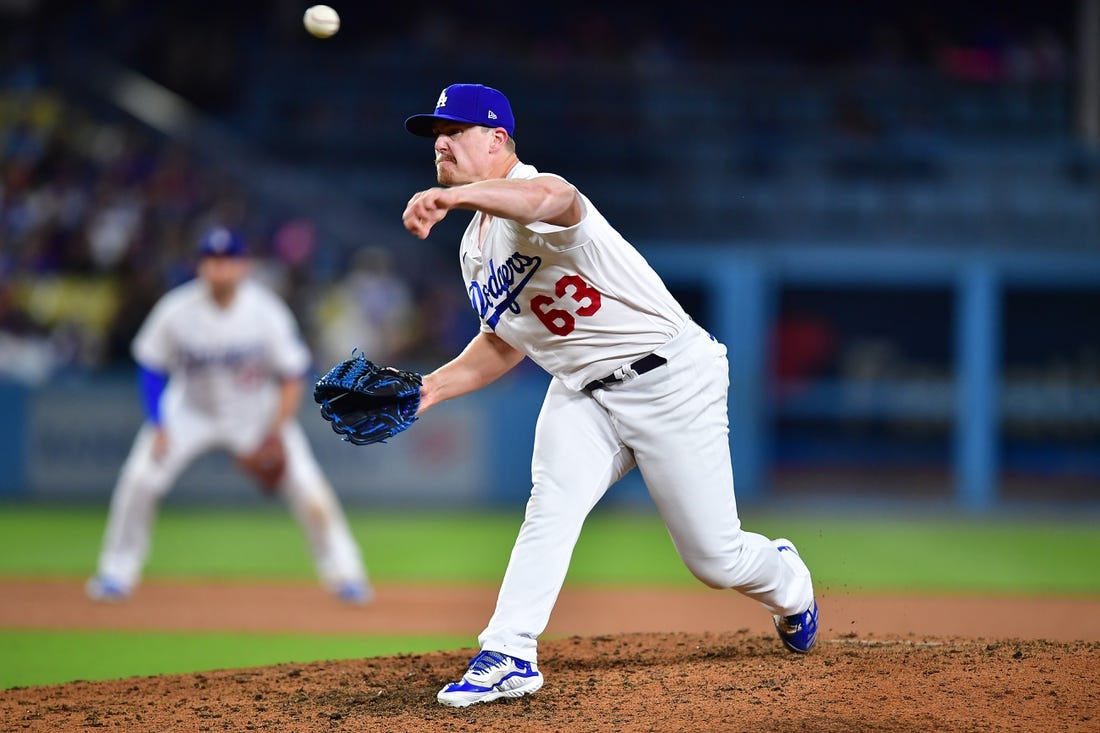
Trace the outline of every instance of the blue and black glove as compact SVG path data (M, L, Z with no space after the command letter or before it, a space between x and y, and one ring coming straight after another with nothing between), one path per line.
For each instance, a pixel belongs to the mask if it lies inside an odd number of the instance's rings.
M330 422L334 431L356 446L381 442L407 429L415 421L420 402L420 387L423 379L420 374L391 367L380 367L369 360L361 352L333 367L314 386L314 399L321 407L321 416Z

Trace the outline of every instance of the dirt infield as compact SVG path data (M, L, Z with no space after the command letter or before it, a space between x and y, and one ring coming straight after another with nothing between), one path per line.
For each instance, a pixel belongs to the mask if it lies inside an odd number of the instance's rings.
M548 678L542 691L526 699L455 710L434 703L437 688L457 677L473 650L127 679L0 691L0 731L81 731L93 729L136 731L588 731L1091 731L1100 730L1100 599L917 598L823 594L819 647L806 656L788 654L775 639L766 613L739 595L706 591L565 589L540 648L540 666ZM492 610L494 589L382 586L376 603L366 608L343 607L310 585L149 583L128 603L108 607L84 600L78 582L1 582L0 628L173 629L377 633L469 633L472 641Z

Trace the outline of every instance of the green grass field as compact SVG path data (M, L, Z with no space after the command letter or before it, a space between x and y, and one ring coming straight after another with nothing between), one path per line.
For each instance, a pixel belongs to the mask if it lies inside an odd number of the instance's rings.
M907 518L757 517L743 516L747 530L792 538L813 567L818 591L870 592L909 591L955 593L1100 595L1100 528L1092 521L1073 522ZM120 633L0 629L0 688L143 675L453 649L472 645L475 639L434 636L353 636L284 634ZM376 583L498 584L523 514L512 513L350 513L349 518ZM260 510L197 510L166 507L158 521L146 578L310 579L314 576L299 529L281 506ZM575 552L567 584L687 586L697 584L678 560L663 526L655 514L596 512L588 521ZM93 572L106 510L0 505L0 576L83 579ZM475 541L479 552L457 552Z

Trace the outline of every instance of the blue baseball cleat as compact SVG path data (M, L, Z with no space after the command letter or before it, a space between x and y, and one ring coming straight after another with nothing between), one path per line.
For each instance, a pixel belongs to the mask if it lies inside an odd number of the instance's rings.
M818 604L814 598L809 608L801 613L787 616L774 615L773 620L780 639L789 650L798 653L805 653L810 651L816 643L818 624ZM773 544L780 553L790 553L786 560L796 562L801 566L805 566L792 542L786 539L775 539Z
M815 646L818 624L818 606L815 599L807 611L802 613L784 617L780 616L773 616L776 629L780 638L786 647L793 652L802 653L809 652Z
M460 681L446 685L437 695L438 702L454 707L465 707L475 703L487 702L502 698L514 698L535 692L542 687L544 680L535 663L519 659L499 652L482 651L471 660L466 672Z

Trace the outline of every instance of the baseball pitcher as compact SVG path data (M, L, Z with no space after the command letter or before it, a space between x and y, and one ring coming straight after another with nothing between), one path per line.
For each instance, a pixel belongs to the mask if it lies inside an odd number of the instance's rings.
M809 571L789 540L774 540L742 530L737 511L728 438L726 348L691 320L644 258L607 222L590 200L559 176L542 173L518 159L513 135L515 123L508 99L498 90L476 84L455 84L443 90L432 113L410 116L404 124L410 133L433 139L438 187L415 193L402 216L407 230L422 239L453 209L473 211L458 252L469 301L481 322L480 332L457 358L423 377L420 411L488 385L528 357L553 375L536 426L532 465L532 491L493 614L479 638L480 648L460 681L446 685L438 694L439 703L458 706L533 693L544 684L537 663L537 639L547 624L585 518L611 485L638 466L683 562L703 583L715 588L732 588L760 602L773 616L781 641L792 651L808 652L815 643L818 612Z

